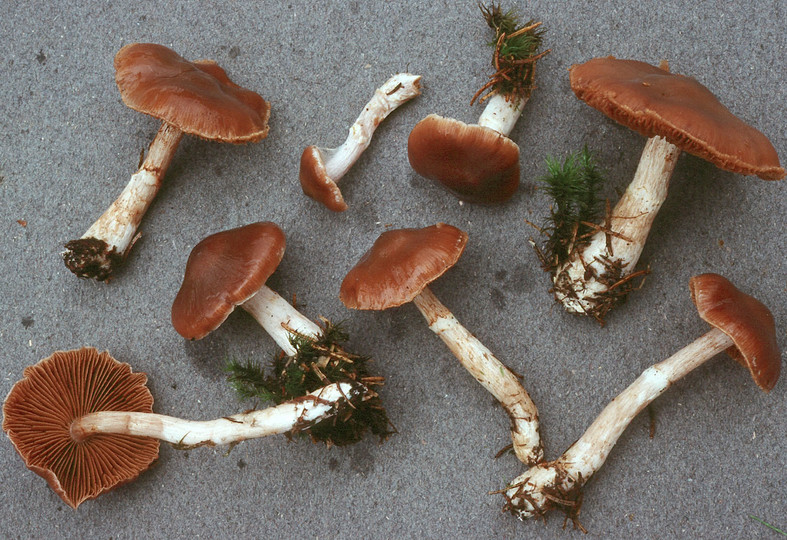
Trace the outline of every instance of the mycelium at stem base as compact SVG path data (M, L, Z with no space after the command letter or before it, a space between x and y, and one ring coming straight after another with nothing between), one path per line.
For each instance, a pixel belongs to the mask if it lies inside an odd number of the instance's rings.
M426 286L412 301L426 319L431 330L439 336L475 379L500 402L510 419L513 449L518 458L527 465L534 465L543 459L543 447L541 442L537 409L531 398L515 375L503 364L475 336L470 333L436 297Z
M539 464L514 480L503 493L507 501L505 508L521 519L542 516L552 508L561 507L572 517L576 517L581 501L581 488L603 464L620 436L635 416L675 382L713 357L734 345L732 339L719 329L713 329L669 358L647 369L606 407L582 436L559 459Z
M74 420L70 427L73 440L79 443L93 435L106 433L156 438L184 448L231 444L248 439L283 433L311 425L334 414L338 407L360 395L361 385L352 385L348 383L334 383L297 399L270 408L238 414L208 421L191 421L153 413L125 412L99 412L90 414Z
M630 291L633 285L630 279L642 252L653 222L667 195L670 179L681 150L661 137L652 137L647 141L633 180L608 217L606 223L598 226L598 231L585 242L580 238L569 250L569 259L555 270L553 278L555 297L569 312L590 315L602 322L606 313Z
M120 195L80 239L67 242L62 257L67 267L79 277L92 278L102 281L109 279L123 262L137 235L137 230L144 215L161 187L163 178L183 134L179 129L167 123L163 123L151 144L146 157L139 169L132 177Z

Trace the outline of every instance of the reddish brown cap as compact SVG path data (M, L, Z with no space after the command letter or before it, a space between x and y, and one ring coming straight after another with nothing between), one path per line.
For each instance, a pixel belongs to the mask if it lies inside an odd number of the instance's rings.
M124 46L115 57L116 81L124 102L128 107L155 117L175 126L182 131L205 139L236 143L255 142L267 137L270 105L259 95L235 84L229 79L224 70L211 60L189 62L170 49L161 45L145 43L135 43Z
M692 277L689 284L692 298L702 319L722 331L730 337L735 345L727 350L727 353L749 370L758 386L766 391L770 391L779 379L781 360L777 342L774 319L769 309L756 299L740 291L727 279L717 274L708 273Z
M152 412L153 398L146 386L147 379L145 373L132 373L130 365L114 360L107 352L99 353L94 347L56 353L23 371L24 378L15 384L5 401L3 427L28 468L43 477L54 491L74 510L83 502L134 479L158 457L159 441L153 438L113 434L96 434L78 442L72 438L70 430L73 421L87 414L104 411Z
M380 310L401 305L410 301L430 283L439 277L456 263L464 250L468 236L464 231L450 225L440 223L421 229L398 229L384 232L345 277L340 289L340 299L349 309Z
M512 197L519 185L519 146L507 137L492 129L430 114L414 127L408 139L408 158L413 169L422 176L438 182L462 200L475 203L501 203Z
M300 164L299 177L303 192L308 196L327 206L331 210L337 212L344 212L348 207L338 186L328 175L325 166L325 160L321 149L313 145L306 148L302 154Z
M179 334L188 339L200 339L221 325L235 308L258 292L278 266L283 256L285 248L285 235L276 224L269 222L258 222L249 225L217 233L205 238L194 247L187 262L183 282L172 305L171 318L173 326Z
M693 78L671 73L643 62L608 57L592 59L582 64L572 66L570 70L571 87L579 98L621 124L634 130L647 137L660 136L687 152L698 156L725 170L747 175L755 175L768 180L784 179L785 171L780 165L777 153L767 137L732 114L708 89Z

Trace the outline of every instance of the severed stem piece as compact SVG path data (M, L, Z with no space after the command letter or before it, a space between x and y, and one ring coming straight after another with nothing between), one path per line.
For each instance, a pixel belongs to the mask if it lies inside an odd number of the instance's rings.
M307 147L301 157L299 177L304 194L324 204L330 209L337 212L346 210L347 206L337 184L369 146L373 135L378 125L400 106L421 93L421 76L404 73L400 73L393 76L378 89L350 128L348 136L344 143L336 148L321 148L314 145Z

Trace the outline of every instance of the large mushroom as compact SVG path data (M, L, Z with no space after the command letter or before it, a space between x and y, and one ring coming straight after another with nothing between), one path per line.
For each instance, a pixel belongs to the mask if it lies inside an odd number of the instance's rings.
M421 93L421 76L404 73L400 73L391 77L377 90L372 98L366 105L352 126L344 143L336 148L323 148L313 145L309 146L303 151L300 163L299 178L303 193L336 212L341 212L347 210L347 205L337 184L368 147L378 125L400 106Z
M571 66L570 75L571 86L578 97L616 121L649 138L646 144L633 180L598 232L577 242L567 259L556 267L553 277L555 298L570 312L589 315L603 321L604 316L632 287L631 276L642 251L654 219L666 197L671 176L681 150L698 156L724 170L771 180L783 179L785 175L775 150L767 137L735 116L705 87L693 78L671 73L665 68L655 67L643 62L606 57L593 59L583 64Z
M309 431L312 438L330 444L351 444L359 440L367 429L383 439L390 434L388 417L380 398L372 389L383 384L383 377L370 376L366 367L366 358L345 351L342 344L348 337L326 320L324 329L309 319L265 284L282 259L285 248L285 237L280 228L272 222L259 222L216 233L205 238L194 247L187 262L182 284L172 305L171 320L176 331L187 339L200 339L220 326L238 305L252 315L285 353L285 357L276 358L273 375L266 377L259 365L230 364L231 378L243 397L265 398L281 403L302 393L289 391L293 388L311 391L330 382L359 382L367 389L363 401L333 422L329 429Z
M430 114L415 126L408 139L408 158L413 169L422 176L438 182L461 200L476 203L503 203L513 196L519 186L519 146L508 137L528 100L534 87L535 62L550 51L538 52L542 35L540 24L532 21L520 26L516 13L512 12L503 13L499 6L481 6L481 11L488 24L495 32L493 63L495 70L488 83L472 98L471 103L486 90L490 91L480 99L489 102L476 124L466 124L458 120Z
M648 368L626 389L609 403L584 434L559 459L539 464L514 480L503 492L506 499L505 508L520 518L540 517L553 508L563 508L579 527L577 518L581 501L581 488L603 464L619 437L634 417L675 382L721 352L726 352L750 371L755 383L766 393L773 388L780 374L781 360L776 338L774 319L767 307L754 298L740 291L727 279L717 274L703 274L691 278L689 285L692 299L702 319L714 328L667 359Z
M117 268L123 263L137 236L137 229L145 213L162 185L162 180L184 132L208 140L239 144L259 141L268 135L269 103L257 94L233 83L222 68L209 59L189 63L173 51L161 45L145 43L134 43L123 47L115 57L116 81L124 103L131 108L162 120L162 125L150 146L146 157L121 194L80 239L67 242L62 256L67 267L78 276L102 281L110 279Z
M231 444L252 438L307 429L314 424L343 410L349 402L362 399L366 389L360 384L334 383L295 400L262 410L247 412L210 421L190 421L152 413L153 398L145 385L148 378L142 373L133 373L130 366L92 348L58 352L24 370L24 378L13 386L3 405L3 428L28 467L47 480L52 489L74 510L83 502L134 479L158 457L160 439L182 448Z
M536 406L516 376L494 356L492 352L467 330L435 296L427 285L439 277L456 263L464 250L468 238L466 233L450 225L440 223L421 229L399 229L384 232L345 277L340 289L340 298L349 309L382 310L399 306L412 301L426 319L430 329L438 335L475 379L499 401L510 418L513 449L518 458L528 465L534 465L543 458L543 449L540 437Z

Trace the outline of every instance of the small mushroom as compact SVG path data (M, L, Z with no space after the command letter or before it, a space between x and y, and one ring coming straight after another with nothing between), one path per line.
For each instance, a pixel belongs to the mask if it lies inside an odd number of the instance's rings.
M301 157L299 177L304 194L316 200L337 213L347 210L347 205L337 184L368 147L378 125L400 106L421 93L421 76L404 73L400 73L393 76L378 89L350 128L348 136L344 143L336 148L321 148L313 145L306 148Z
M172 305L171 318L173 326L178 333L188 339L200 339L220 326L238 305L252 315L290 357L297 352L290 341L291 335L316 336L321 334L321 328L299 312L265 283L281 261L285 248L285 235L276 224L269 222L258 222L245 226L216 233L205 238L194 247L187 262L183 282Z
M771 143L765 136L736 117L705 87L695 80L643 62L608 57L594 59L570 69L571 86L578 97L616 121L649 138L633 180L598 232L588 239L578 242L567 261L555 270L553 278L555 298L570 312L594 316L601 322L608 310L621 300L632 286L631 277L657 213L666 197L671 176L681 150L699 156L724 170L771 180L784 178L785 172Z
M269 103L255 93L234 84L214 61L207 60L188 62L165 46L143 43L134 43L123 47L115 57L116 81L124 103L131 108L162 120L162 125L150 146L146 157L121 194L80 239L67 242L62 255L66 266L79 277L94 278L101 281L108 280L125 259L137 236L137 229L145 213L162 185L162 180L184 132L204 139L238 144L259 141L268 135Z
M479 6L488 24L495 32L494 73L487 84L472 98L471 103L484 91L490 90L480 101L489 101L477 124L466 124L461 121L430 114L415 126L408 139L408 158L413 169L422 176L438 182L461 200L476 203L503 203L513 196L519 186L519 146L508 137L528 100L534 87L535 62L550 51L537 53L541 40L540 23L531 21L521 26L514 12L503 13L498 5L489 7Z
M429 323L429 328L442 339L472 376L501 403L510 418L514 452L520 460L529 465L537 464L544 456L539 430L537 408L515 375L503 364L481 342L459 323L451 313L435 296L427 286L455 264L465 248L467 234L456 227L439 223L422 229L399 229L384 232L345 277L340 289L340 298L349 309L382 310L399 306L412 301Z
M756 299L740 291L725 278L717 274L703 274L691 278L689 285L692 299L701 318L715 328L669 358L649 368L625 390L609 403L584 434L558 459L537 465L513 481L503 492L506 499L506 509L520 518L540 517L554 507L564 509L578 527L577 517L581 501L581 488L603 464L617 440L634 417L675 382L716 355L725 351L749 370L756 384L767 393L773 388L779 377L781 360L776 338L774 320L769 310Z
M361 384L335 383L297 399L267 409L247 412L210 421L190 421L152 413L153 398L145 385L148 378L142 373L133 373L130 366L92 348L58 352L24 370L24 378L13 386L3 405L3 428L28 467L47 480L50 486L74 510L83 502L134 479L158 457L159 438L181 448L230 444L253 438L304 429L343 410L347 403L365 394Z

